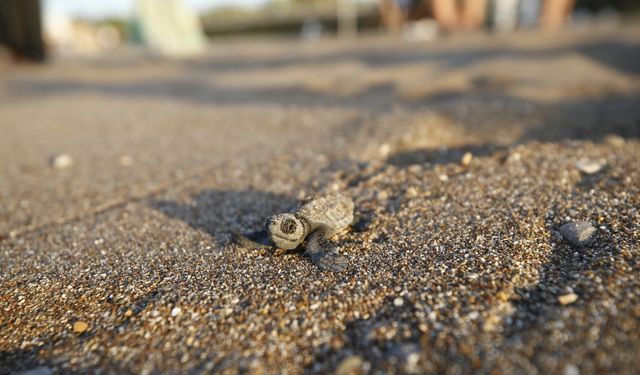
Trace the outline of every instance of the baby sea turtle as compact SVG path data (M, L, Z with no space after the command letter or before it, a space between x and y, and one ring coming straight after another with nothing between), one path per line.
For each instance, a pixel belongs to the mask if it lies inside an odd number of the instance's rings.
M295 249L306 240L305 252L310 257L311 261L322 269L337 272L345 270L347 265L347 259L338 253L336 247L328 240L340 230L347 228L354 220L354 204L351 199L339 194L333 194L313 199L304 204L296 210L271 216L267 219L265 229L245 236L234 232L234 238L239 245L249 248L256 248L268 246L286 250Z

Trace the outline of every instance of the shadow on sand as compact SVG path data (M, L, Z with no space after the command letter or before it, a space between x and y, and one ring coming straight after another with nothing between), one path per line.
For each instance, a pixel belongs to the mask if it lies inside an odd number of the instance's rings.
M167 200L151 200L150 205L167 216L173 218L178 219L188 224L195 229L208 233L217 241L222 244L228 241L230 232L235 231L243 233L249 232L263 228L265 217L281 212L285 212L296 206L297 200L285 195L258 191L253 189L240 191L207 189L193 195L191 200L187 202L179 202Z

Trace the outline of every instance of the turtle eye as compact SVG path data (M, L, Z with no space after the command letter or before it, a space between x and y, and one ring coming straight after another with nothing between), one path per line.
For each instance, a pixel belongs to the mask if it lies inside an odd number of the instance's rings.
M297 225L295 221L291 219L285 219L281 224L281 229L283 233L287 234L291 234L295 232L296 231Z

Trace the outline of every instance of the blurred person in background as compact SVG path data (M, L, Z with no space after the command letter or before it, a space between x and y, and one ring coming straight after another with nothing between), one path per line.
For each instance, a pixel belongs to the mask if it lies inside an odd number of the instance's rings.
M383 24L388 31L396 33L402 31L404 27L409 20L415 20L428 17L434 18L442 29L447 30L470 30L475 29L483 25L486 18L487 0L380 0L379 7Z
M464 30L470 30L480 28L484 23L486 18L487 0L463 0L459 1L451 0L432 0L429 1L433 16L442 28L449 30L459 29Z
M408 21L429 17L435 19L441 29L447 31L463 30L470 31L489 25L496 31L508 32L520 27L529 27L537 25L547 30L553 30L558 29L565 25L574 8L575 0L379 0L379 6L382 22L388 31L396 33L404 29Z
M46 54L42 35L41 12L41 8L39 0L2 0L0 3L0 44L5 45L12 52L13 56L16 61L44 61Z
M379 9L383 24L386 30L392 33L397 33L401 32L409 17L410 10L413 4L420 1L402 0L379 0Z
M539 22L542 27L547 30L556 30L564 26L573 10L575 4L575 0L544 0Z

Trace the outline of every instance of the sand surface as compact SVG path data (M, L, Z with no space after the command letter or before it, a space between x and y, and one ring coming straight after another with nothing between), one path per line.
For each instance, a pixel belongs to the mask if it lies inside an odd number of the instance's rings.
M168 62L132 50L97 58L57 58L46 66L1 67L0 85L0 374L35 369L65 373L319 373L404 373L581 374L637 372L640 347L640 28L547 35L529 34L495 37L483 35L455 36L425 44L365 37L361 42L217 42L204 58ZM352 230L333 239L350 263L346 273L321 273L300 251L284 254L244 249L230 242L230 232L259 230L266 216L292 208L302 198L339 190L354 199L359 220ZM570 221L591 223L596 229L592 243L580 248L563 239L558 228ZM63 168L52 167L51 158L67 153L74 163ZM594 174L582 173L576 165L600 164Z

